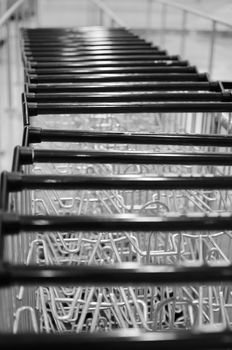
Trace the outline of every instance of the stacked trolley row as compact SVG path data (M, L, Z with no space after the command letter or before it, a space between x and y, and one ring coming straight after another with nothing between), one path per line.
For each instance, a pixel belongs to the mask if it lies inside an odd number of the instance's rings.
M25 89L22 99L25 129L23 144L15 148L12 172L3 172L1 182L1 309L1 341L9 346L19 343L27 347L34 343L75 346L99 344L103 347L130 346L165 347L218 348L231 346L232 303L231 288L232 271L231 264L231 191L232 187L231 164L232 135L230 137L232 100L230 92L224 90L221 83L209 81L207 74L201 74L187 62L142 40L124 29L92 28L85 27L76 29L28 29L22 31L22 51L25 70Z

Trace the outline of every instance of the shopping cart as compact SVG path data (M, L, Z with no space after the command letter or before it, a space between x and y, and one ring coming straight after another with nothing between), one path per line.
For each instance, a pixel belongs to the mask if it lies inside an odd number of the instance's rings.
M0 281L2 306L0 343L13 346L17 341L26 348L35 342L42 345L75 346L127 347L192 348L231 348L231 341L231 225L231 114L232 102L230 92L224 90L222 83L209 81L207 74L199 74L196 69L185 62L145 43L127 31L82 28L78 30L44 29L23 31L23 56L25 67L25 90L23 102L25 132L22 147L15 148L11 173L3 172L1 180L0 223L1 255ZM136 63L130 69L122 63L129 62L131 56ZM132 56L133 44L139 54ZM113 65L104 63L112 59ZM125 45L130 40L131 48ZM57 333L53 335L35 333Z
M2 182L8 189L13 188L13 192L23 189L27 189L27 203L33 215L81 215L95 215L129 214L134 213L152 218L150 224L155 217L161 220L171 218L175 210L175 215L185 215L191 212L195 215L204 214L204 219L216 213L225 215L230 213L230 191L222 191L231 187L231 177L215 176L215 171L211 169L213 173L205 173L201 166L201 177L195 175L180 178L174 177L160 179L157 175L157 169L149 176L117 176L104 176L100 174L88 176L79 175L51 176L52 168L48 169L50 175L33 175L5 174ZM44 234L29 242L28 254L26 258L27 264L32 262L34 249L43 249L43 263L50 264L92 264L119 263L133 261L143 264L153 265L168 264L176 266L188 263L206 262L229 263L230 257L228 248L230 244L230 234L223 232L171 232L167 233L157 232L157 221L154 225L156 231L149 233L149 238L141 232L127 235L119 233L100 235L91 233L77 235L73 232L72 237L54 232L50 235ZM204 288L200 286L200 292L193 287L189 290L188 286L176 289L157 286L152 292L154 305L151 307L150 289L140 287L139 299L140 303L146 299L151 311L147 311L145 318L147 322L137 320L132 324L142 327L146 330L191 328L195 323L187 317L188 322L184 316L189 308L192 302L198 308L196 299L191 296L194 290L196 298L200 298L198 293L204 293ZM88 152L88 161L106 163L112 162L145 163L157 162L162 164L203 164L207 169L209 165L229 165L231 161L228 154L201 155L197 154L194 159L189 154L182 157L175 154L174 161L170 155L165 159L165 155L146 157L137 154L137 158L124 153L105 153L101 155ZM23 167L23 151L27 165L31 151L31 162L54 162L64 160L69 166L72 161L80 163L84 153L80 154L78 159L78 152L42 151L25 148L16 148L18 155L15 159L21 161L20 166L15 164L14 169ZM160 310L160 321L153 322L156 305ZM94 301L96 289L92 289L87 296L90 303ZM5 209L7 201L10 208L14 207L14 196L10 199L5 199ZM121 323L114 326L130 327L130 322L126 325L121 316ZM117 292L124 301L126 292L122 289ZM77 330L86 330L86 325L82 317L82 327L78 326ZM209 287L205 293L216 293L215 287ZM77 296L75 291L73 296L69 299L72 304ZM115 327L106 322L106 329ZM65 330L65 326L59 325L58 330ZM172 302L179 300L173 310ZM128 199L127 186L131 191ZM84 188L84 195L81 194L80 188ZM196 310L189 313L196 316ZM172 314L172 328L169 324ZM203 191L193 191L203 187ZM63 187L67 192L60 192ZM132 302L129 297L127 304ZM208 296L204 300L206 305ZM89 305L90 311L94 307ZM41 260L36 262L41 265ZM38 252L34 255L38 258ZM133 288L129 291L133 294ZM50 293L46 290L46 296ZM11 256L8 251L7 257ZM115 190L110 192L109 188ZM228 206L224 206L226 201Z
M33 292L25 290L25 286L12 291L19 301L16 306L23 302L23 307L18 307L13 322L15 332L20 331L19 325L24 326L24 331L32 327L35 332L41 331L52 332L112 330L116 328L141 328L147 331L163 331L204 328L211 331L213 326L219 329L230 325L230 290L229 285L231 273L229 259L219 246L224 239L224 233L231 240L228 230L231 226L231 214L221 215L211 215L154 217L122 215L123 216L112 215L107 217L97 216L61 216L4 214L2 218L3 226L2 237L13 234L16 245L12 245L12 239L5 238L5 251L9 265L6 264L4 270L10 281L16 281L20 284L35 283L41 286ZM18 258L14 247L18 247L24 235L27 239L31 238L26 263L23 267L11 265ZM3 184L13 183L13 191L24 188L29 189L35 185L35 176L21 175L20 187L15 185L13 174L6 175ZM136 239L136 231L140 237L142 232L149 236L149 249L145 249L146 257L143 262L143 252ZM222 188L232 186L223 178L213 187ZM57 183L67 189L67 177L63 185L61 180L50 176L55 187ZM19 322L19 314L23 314L30 309L31 317L27 317L25 322ZM63 284L63 287L42 287L49 283ZM169 237L164 247L161 243L162 231L163 237ZM41 186L41 177L36 176L37 187ZM128 258L132 260L128 268L126 263ZM90 282L94 285L90 288L84 286ZM128 246L128 241L133 248L131 252ZM77 227L80 232L81 237L76 234ZM74 287L77 281L82 287ZM74 179L68 183L73 187ZM84 189L88 188L87 184L83 183ZM116 285L112 290L108 285ZM221 285L213 284L220 280ZM127 236L125 232L134 233ZM19 174L16 180L19 185ZM141 254L140 260L135 257ZM35 298L27 298L30 294ZM33 263L39 266L29 266ZM116 235L119 230L122 234ZM10 250L13 255L10 259ZM9 298L7 293L6 304ZM46 236L51 239L46 241ZM118 288L118 283L123 286ZM199 186L204 187L203 182Z

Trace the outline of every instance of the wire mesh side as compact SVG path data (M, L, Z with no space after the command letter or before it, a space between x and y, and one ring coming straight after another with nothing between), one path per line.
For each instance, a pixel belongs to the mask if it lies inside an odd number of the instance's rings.
M230 114L220 113L219 112L215 113L194 113L187 112L185 113L163 113L115 114L95 114L65 115L61 114L55 115L41 115L30 117L30 123L32 126L55 129L84 130L107 131L147 132L162 133L201 133L216 134L220 132L221 127L226 128L227 132L229 130L230 120Z

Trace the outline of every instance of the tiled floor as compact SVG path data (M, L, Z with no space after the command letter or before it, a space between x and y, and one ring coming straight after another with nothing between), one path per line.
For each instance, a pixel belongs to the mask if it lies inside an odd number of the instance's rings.
M11 24L11 35L13 40L12 47L12 59L11 64L13 91L12 102L13 108L9 111L7 97L7 59L5 47L0 47L0 75L1 79L0 92L0 149L1 153L0 158L0 170L10 170L14 145L21 144L23 127L21 107L21 94L23 90L23 69L17 54L16 44L14 38L14 21ZM232 80L232 35L223 36L218 34L216 42L215 61L212 79L225 80ZM186 48L184 57L199 68L199 71L203 72L207 71L208 51L210 36L204 33L198 33L192 30L186 38ZM43 26L52 25L68 25L64 20L62 2L58 1L61 6L53 6L52 11L52 4L54 5L54 0L51 0L48 11L42 12L47 15L40 20ZM175 54L179 52L180 40L180 35L175 33L167 34L165 42L160 43L160 36L154 31L146 39L166 48L170 54ZM84 12L87 8L84 1L82 1L82 13L81 11L82 22L76 20L76 25L97 24L92 12L84 16ZM74 25L76 16L72 16L72 23L70 25ZM68 14L66 13L65 18L67 19ZM73 0L73 7L75 3Z

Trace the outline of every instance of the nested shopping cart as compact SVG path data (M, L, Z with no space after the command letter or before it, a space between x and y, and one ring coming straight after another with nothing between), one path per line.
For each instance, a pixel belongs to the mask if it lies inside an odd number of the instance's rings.
M1 179L1 270L1 343L13 347L17 342L27 348L37 341L41 345L69 346L73 348L77 346L126 347L190 348L230 348L232 315L231 290L232 269L231 264L231 191L232 187L231 166L231 120L232 102L231 93L219 82L211 82L206 74L201 74L187 62L147 43L123 29L81 28L77 29L36 29L22 31L22 53L25 69L25 90L22 96L23 112L25 131L22 145L15 148L11 172L3 172Z

